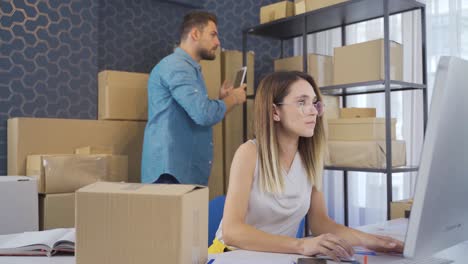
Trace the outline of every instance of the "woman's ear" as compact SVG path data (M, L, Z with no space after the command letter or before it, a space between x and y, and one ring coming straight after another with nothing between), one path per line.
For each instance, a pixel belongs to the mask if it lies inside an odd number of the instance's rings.
M278 122L280 121L280 117L279 112L276 105L273 105L273 112L272 110L273 116L273 120Z

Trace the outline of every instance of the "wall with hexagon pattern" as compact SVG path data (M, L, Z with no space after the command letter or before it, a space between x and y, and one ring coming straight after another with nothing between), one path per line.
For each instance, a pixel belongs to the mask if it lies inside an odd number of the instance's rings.
M141 72L149 72L156 63L165 56L171 53L178 40L178 31L183 15L190 10L190 6L151 0L0 0L0 175L6 175L7 138L6 120L12 117L39 117L97 119L97 75L100 70L108 69ZM240 50L242 41L241 36L242 29L258 24L260 6L275 1L239 0L199 0L190 2L216 14L219 20L218 27L223 48ZM280 55L280 42L250 37L248 47L256 52L256 83L266 73L272 71L272 59Z

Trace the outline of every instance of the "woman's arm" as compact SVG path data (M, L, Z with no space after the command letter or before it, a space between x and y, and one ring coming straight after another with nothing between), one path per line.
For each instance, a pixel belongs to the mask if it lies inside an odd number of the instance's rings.
M344 239L352 246L363 246L370 249L378 251L387 252L391 251L394 252L403 252L403 244L402 242L388 237L372 235L338 224L328 217L323 194L314 187L311 196L311 202L308 215L308 219L310 224L312 234L315 236L328 233L333 234Z

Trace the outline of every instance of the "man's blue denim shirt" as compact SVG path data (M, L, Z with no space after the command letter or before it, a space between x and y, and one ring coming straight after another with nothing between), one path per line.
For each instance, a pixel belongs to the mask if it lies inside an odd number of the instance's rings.
M207 185L211 170L213 155L212 126L221 121L226 113L226 104L221 100L213 100L209 99L199 63L192 59L190 55L180 48L177 48L174 53L164 58L154 67L149 77L148 86L148 120L144 134L141 177L143 183L153 183L162 173L168 173L176 177L179 182L185 184L196 184Z

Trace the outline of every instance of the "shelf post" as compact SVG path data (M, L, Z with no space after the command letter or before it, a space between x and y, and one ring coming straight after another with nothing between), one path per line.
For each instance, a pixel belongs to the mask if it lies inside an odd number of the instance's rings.
M346 171L343 171L343 193L344 213L344 225L347 226L349 225L349 210L348 189L348 171L344 170ZM346 25L342 25L341 28L341 45L344 46L346 45ZM346 89L342 89L342 104L344 108L347 107L347 100Z
M427 67L427 56L426 35L426 9L424 5L420 10L421 12L421 31L422 39L421 37L422 43L422 70L423 84L427 86L426 87L423 91L423 101L424 131L424 136L426 132L426 131L428 116L428 100Z
M384 59L385 81L385 124L386 138L385 136L386 144L386 174L387 196L387 220L390 220L390 204L392 201L392 146L391 113L391 107L390 70L390 49L389 26L389 0L383 0L384 20Z

